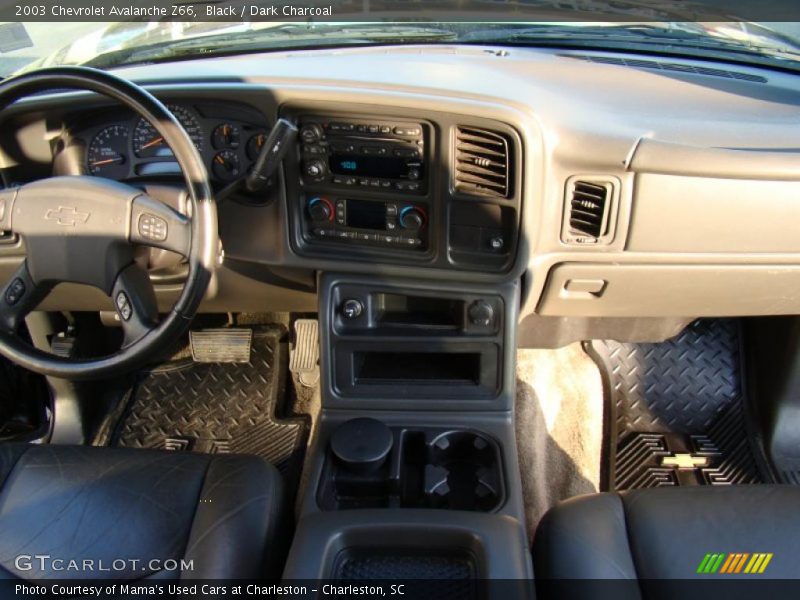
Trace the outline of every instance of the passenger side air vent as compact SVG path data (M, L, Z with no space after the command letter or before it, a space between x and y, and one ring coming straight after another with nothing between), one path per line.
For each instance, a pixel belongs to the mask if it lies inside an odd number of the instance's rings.
M615 206L615 192L616 188L613 181L609 179L587 178L574 178L568 182L565 204L565 217L562 229L562 239L565 243L584 244L593 244L604 243L610 240L613 235L611 224Z
M464 194L507 199L513 195L511 145L507 137L497 132L465 126L461 126L456 129L454 178L455 190Z

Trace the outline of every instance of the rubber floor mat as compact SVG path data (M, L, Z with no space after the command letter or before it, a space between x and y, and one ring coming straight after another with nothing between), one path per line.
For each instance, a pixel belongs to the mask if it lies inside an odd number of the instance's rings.
M241 363L196 363L186 359L164 364L141 375L111 436L111 445L142 448L154 448L212 453L234 453L260 455L274 465L284 474L289 490L298 481L308 432L307 421L302 418L277 418L276 413L278 399L282 397L285 385L286 349L280 342L280 331L276 328L258 328L253 331L250 361Z
M591 342L588 349L603 371L605 392L611 420L607 435L605 487L616 490L679 485L724 485L764 482L758 448L747 428L747 405L742 378L739 324L733 319L702 319L694 322L676 337L657 344L620 343L608 340Z

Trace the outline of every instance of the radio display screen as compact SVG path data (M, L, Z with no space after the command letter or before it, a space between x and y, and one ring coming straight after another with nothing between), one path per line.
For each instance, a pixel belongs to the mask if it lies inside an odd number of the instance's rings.
M381 178L398 179L407 177L408 167L405 159L398 157L388 157L341 154L334 154L329 157L329 167L331 172L338 175L348 175Z
M354 228L378 230L384 231L386 228L386 209L384 203L349 199L346 204L347 208L347 226Z

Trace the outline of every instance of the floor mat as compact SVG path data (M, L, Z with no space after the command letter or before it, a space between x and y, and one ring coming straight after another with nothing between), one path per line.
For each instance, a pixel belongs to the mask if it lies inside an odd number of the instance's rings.
M747 406L742 377L739 324L733 319L703 319L694 322L675 338L656 344L621 343L607 340L590 342L589 350L603 371L610 421L607 433L605 488L617 490L665 486L710 484L721 485L764 482L758 448L747 428Z
M284 474L289 489L294 489L300 474L308 431L307 421L303 418L277 418L276 413L277 405L285 390L286 346L280 343L280 330L276 328L255 328L253 332L250 360L245 363L196 363L186 359L168 363L142 374L112 435L110 445L130 447L193 451L207 453L235 453L260 455L274 465Z

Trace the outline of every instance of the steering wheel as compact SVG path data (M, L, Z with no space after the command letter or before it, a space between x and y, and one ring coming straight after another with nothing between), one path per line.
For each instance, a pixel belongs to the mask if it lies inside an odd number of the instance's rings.
M25 244L26 258L0 292L0 353L18 365L43 374L70 379L106 378L139 368L186 332L206 291L217 260L218 242L216 207L203 160L185 130L163 104L141 87L106 72L82 67L61 67L35 71L0 82L0 110L28 95L63 88L91 91L115 99L148 121L171 148L183 174L191 203L190 218L134 187L106 179L87 176L53 177L0 191L0 230L17 233ZM88 359L64 358L33 347L20 337L17 330L27 314L34 310L56 284L64 282L78 283L96 287L111 298L122 325L124 340L120 350L109 356ZM173 251L188 259L188 274L182 292L170 312L159 320L155 293L147 272L134 262L134 248L137 244Z

